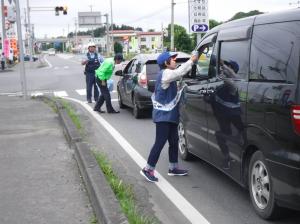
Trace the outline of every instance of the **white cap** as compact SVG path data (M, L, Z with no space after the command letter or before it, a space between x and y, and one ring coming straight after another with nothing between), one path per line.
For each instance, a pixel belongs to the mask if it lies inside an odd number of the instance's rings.
M94 42L89 42L88 44L88 48L91 47L95 47L96 46Z

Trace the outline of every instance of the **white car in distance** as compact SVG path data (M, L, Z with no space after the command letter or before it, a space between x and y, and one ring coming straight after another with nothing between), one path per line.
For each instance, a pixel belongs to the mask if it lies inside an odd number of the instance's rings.
M56 53L54 48L52 48L48 49L47 53L48 51L48 56L55 56Z

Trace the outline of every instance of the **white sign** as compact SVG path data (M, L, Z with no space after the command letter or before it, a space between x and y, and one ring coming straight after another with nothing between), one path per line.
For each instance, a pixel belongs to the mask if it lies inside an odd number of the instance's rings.
M103 25L102 24L101 17L101 12L78 12L78 21L79 27L90 28Z
M208 0L190 0L189 3L189 18L190 32L201 33L207 32L209 30L209 26L208 7Z

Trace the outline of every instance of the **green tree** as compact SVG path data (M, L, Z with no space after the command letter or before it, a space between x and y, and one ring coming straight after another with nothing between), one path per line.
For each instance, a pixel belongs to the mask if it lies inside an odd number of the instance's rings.
M240 12L236 13L231 19L228 20L230 21L243 18L256 15L262 14L264 13L257 10L252 10L254 11L250 11L246 13L244 12Z
M222 24L222 22L218 22L215 20L214 19L210 19L209 22L209 29L211 29L221 24Z
M118 53L122 53L123 52L123 48L121 44L119 42L115 42L114 45L114 50L115 54Z
M175 47L177 51L189 52L195 47L193 46L192 45L192 41L190 37L187 33L185 28L179 25L175 24L174 25L174 47ZM164 46L168 48L170 48L171 30L171 24L169 24L167 30L168 28L168 36L166 37L164 37Z

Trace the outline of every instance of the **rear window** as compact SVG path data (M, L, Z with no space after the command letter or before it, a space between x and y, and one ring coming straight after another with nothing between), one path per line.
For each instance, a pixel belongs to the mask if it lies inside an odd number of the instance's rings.
M146 68L146 73L149 74L158 74L158 73L160 69L156 61L149 61L148 63L147 61Z

